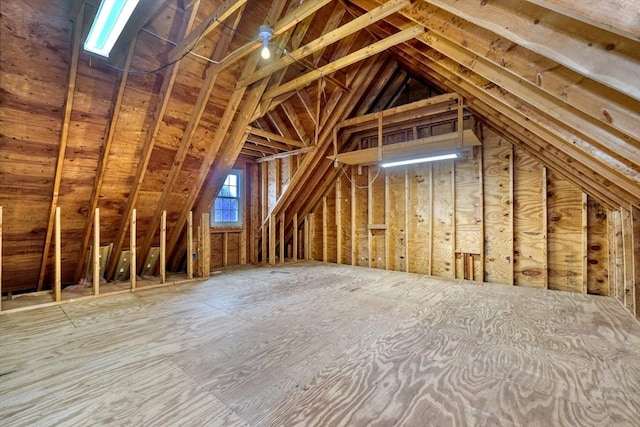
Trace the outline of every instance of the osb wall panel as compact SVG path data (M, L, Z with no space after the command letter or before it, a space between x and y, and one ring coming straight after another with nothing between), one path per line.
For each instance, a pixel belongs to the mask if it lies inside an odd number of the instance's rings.
M484 214L485 230L484 239L485 251L484 280L489 282L509 284L513 283L513 245L511 179L512 146L508 141L493 134L487 133L483 142L483 170L484 194Z
M549 257L549 288L553 289L578 292L582 291L582 199L582 193L569 183L558 178L551 170L548 175L547 185L548 205L547 213Z
M432 245L433 249L432 258L432 274L437 276L446 277L454 277L455 270L453 261L454 257L454 216L453 171L454 165L453 161L445 161L433 164L433 183L434 187L433 196L433 240Z
M608 249L607 226L607 214L605 209L591 197L588 197L587 213L588 229L588 234L587 285L588 293L599 295L609 295L608 290Z
M346 203L341 206L343 252L353 237L354 265L369 266L369 256L373 267L392 269L431 274L438 276L463 278L465 274L465 253L473 256L473 276L490 282L607 295L609 291L609 259L613 259L620 277L625 277L622 215L618 215L620 221L608 221L619 235L612 257L607 239L607 214L596 200L588 197L518 148L514 148L508 141L485 129L483 145L457 160L411 166L387 170L372 182L378 167L362 167L359 175L357 166L350 168L354 185L348 183L343 173L338 180L344 195L345 186L350 186L350 218L344 214ZM323 223L321 201L314 210L316 230L314 244L317 259L321 259L323 227L339 227L330 219L337 215L337 207L327 203L327 221ZM625 285L624 280L618 285L622 301L631 301ZM327 248L329 260L333 249L331 245ZM323 234L328 236L334 230L326 230Z
M418 165L407 168L408 182L408 192L407 196L408 214L408 257L409 271L418 273L431 274L431 245L432 201L431 197L432 191L432 165Z
M387 258L388 268L392 270L402 271L406 271L407 265L406 252L408 235L406 228L406 193L407 177L405 173L406 169L401 167L399 170L389 171L386 176L387 180L386 185L388 189L388 228L387 232L388 240L388 253Z
M546 196L546 178L544 169L536 160L521 150L515 149L514 154L514 285L542 288L547 287L547 248L544 205Z
M341 240L342 258L337 262L345 264L351 264L352 260L352 224L351 222L352 218L351 213L352 211L351 184L346 173L340 173L338 177L338 184L340 188L339 193L340 202L339 203L339 213L341 225L337 232L341 234ZM338 201L338 191L335 199Z

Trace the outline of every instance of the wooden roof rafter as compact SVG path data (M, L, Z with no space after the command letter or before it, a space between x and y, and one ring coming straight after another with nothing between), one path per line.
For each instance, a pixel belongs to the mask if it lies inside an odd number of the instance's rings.
M74 22L73 31L73 37L70 66L65 97L59 145L54 178L54 182L48 222L43 251L37 287L37 291L41 291L43 287L48 261L48 257L52 239L55 220L55 213L58 201L64 163L69 133L69 127L73 108L73 104L80 52L83 29L85 4L83 2L78 10L78 14Z
M124 211L122 212L120 225L114 245L113 253L120 253L123 247L130 221L130 217L137 202L147 170L155 145L156 139L164 118L178 73L180 64L176 63L167 67L159 91L158 96L149 128L146 133L140 157ZM195 20L200 2L196 0L189 14L188 18L179 31L181 33L187 33L193 25ZM111 257L107 267L105 277L112 278L116 270L119 257Z

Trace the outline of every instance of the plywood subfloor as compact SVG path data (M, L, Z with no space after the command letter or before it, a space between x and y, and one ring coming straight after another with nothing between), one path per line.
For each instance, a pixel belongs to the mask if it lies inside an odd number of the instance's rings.
M114 296L0 316L0 425L267 425L377 425L437 426L458 425L637 425L640 412L640 326L611 298L431 278L413 274L307 262L275 268L248 267L224 272L207 281Z

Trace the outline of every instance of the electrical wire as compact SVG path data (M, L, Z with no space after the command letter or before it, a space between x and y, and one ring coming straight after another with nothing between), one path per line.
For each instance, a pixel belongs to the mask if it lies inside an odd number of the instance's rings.
M378 177L380 172L380 168L378 165L376 174L371 181L368 181L367 185L363 186L357 185L351 178L344 168L342 163L340 163L336 161L340 167L340 168L351 184L355 186L355 188L362 189L368 189L375 181Z

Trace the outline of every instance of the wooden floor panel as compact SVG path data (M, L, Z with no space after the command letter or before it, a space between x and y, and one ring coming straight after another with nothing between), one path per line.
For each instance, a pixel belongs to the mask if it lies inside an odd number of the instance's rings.
M465 281L436 279L427 276L339 265L308 262L270 268L248 267L228 270L202 283L191 283L0 315L0 426L61 425L402 425L414 426L436 425L623 425L636 426L640 409L640 327L615 299Z

